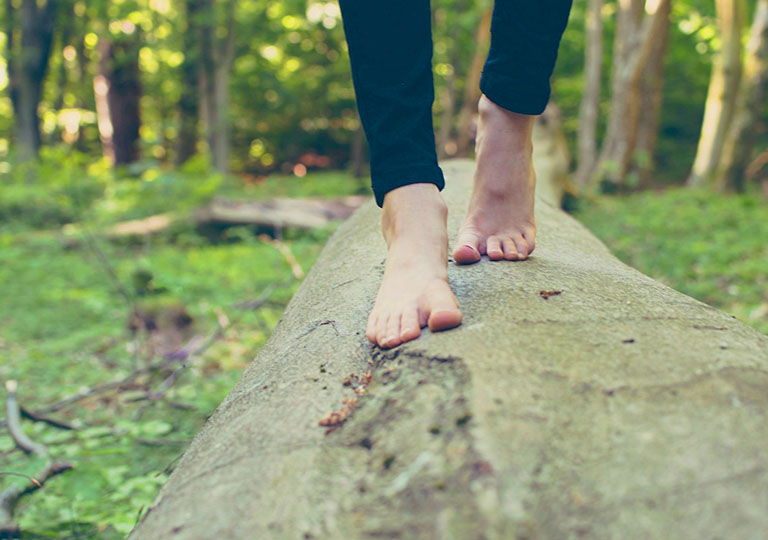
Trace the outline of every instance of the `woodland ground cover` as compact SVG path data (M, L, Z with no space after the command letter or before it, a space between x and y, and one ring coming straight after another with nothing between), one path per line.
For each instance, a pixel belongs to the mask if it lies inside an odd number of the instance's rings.
M76 468L50 481L41 491L23 499L18 509L19 522L29 538L123 538L149 505L186 446L272 332L299 282L284 256L247 226L224 229L211 236L184 224L144 241L104 241L95 233L109 223L194 206L217 194L253 198L277 196L336 196L366 192L366 182L342 172L317 173L303 177L273 177L250 184L205 173L191 165L173 173L149 166L123 179L97 165L79 166L76 157L58 162L54 156L17 178L5 177L0 202L0 379L19 381L18 399L30 411L127 375L159 358L149 350L209 339L210 345L173 366L154 370L115 390L106 391L49 414L76 429L61 429L42 422L23 421L30 438L46 444L55 457L70 460ZM581 201L576 215L623 260L664 283L711 304L768 333L768 245L768 220L763 195L755 191L736 195L672 188ZM281 240L307 271L336 226L305 232L285 230ZM22 454L4 430L0 436L0 470L34 474L42 460ZM71 222L92 231L94 236L75 242L56 232ZM134 308L155 318L153 332L131 322ZM171 376L173 384L161 392Z

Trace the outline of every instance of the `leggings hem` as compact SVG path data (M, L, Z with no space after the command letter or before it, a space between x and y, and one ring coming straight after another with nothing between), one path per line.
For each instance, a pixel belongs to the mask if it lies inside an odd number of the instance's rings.
M390 191L403 186L418 183L433 183L441 192L445 185L444 175L441 169L438 165L418 165L416 166L407 166L382 172L372 172L371 182L377 206L382 207L385 195Z

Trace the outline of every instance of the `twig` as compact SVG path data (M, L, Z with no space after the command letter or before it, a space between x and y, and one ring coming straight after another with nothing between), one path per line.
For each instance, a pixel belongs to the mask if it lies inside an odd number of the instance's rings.
M72 469L72 465L68 462L58 462L48 459L46 465L33 477L13 472L4 472L0 474L26 477L29 481L27 485L23 487L13 484L0 493L0 538L15 537L19 535L19 528L13 518L15 509L19 501L22 497L42 488L48 479L67 470ZM7 422L9 432L16 445L25 452L43 457L48 457L48 449L43 445L34 442L22 431L20 409L16 399L17 383L9 380L6 384L8 395L6 402Z
M20 411L21 417L32 421L45 423L53 427L65 430L77 430L74 426L66 422L43 415L39 414L20 405Z
M276 238L272 238L265 234L260 234L258 238L274 247L281 253L288 263L295 278L301 280L304 276L304 272L295 257L290 250L290 248L280 240Z
M48 453L46 447L31 440L24 432L21 426L21 421L19 407L16 398L16 393L17 385L16 381L10 380L6 382L6 388L8 395L6 402L6 410L8 430L12 438L18 447L26 453L31 454L35 454L42 457L47 457Z
M26 486L22 487L15 484L9 487L0 493L0 538L12 538L19 535L19 528L14 519L14 512L19 501L23 497L30 494L43 487L46 482L51 478L73 468L69 462L59 462L49 461L29 482Z

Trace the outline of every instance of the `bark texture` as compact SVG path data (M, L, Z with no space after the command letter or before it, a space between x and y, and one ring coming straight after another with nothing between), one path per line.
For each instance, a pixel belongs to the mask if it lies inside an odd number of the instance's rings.
M746 183L746 172L751 160L755 141L756 124L765 105L766 89L768 82L768 0L759 0L756 6L745 58L740 88L736 103L733 124L725 139L717 182L717 187L721 190L732 189L742 192Z
M634 159L630 169L630 175L634 175L637 182L641 185L646 185L650 183L652 174L655 168L655 155L662 105L665 61L669 37L670 25L671 2L667 2L658 7L661 11L658 15L662 20L658 34L654 39L650 55L640 82L640 109L641 113L638 118L637 131L634 154Z
M604 0L589 0L585 17L586 42L585 47L585 70L584 75L585 83L579 113L578 136L578 167L574 177L576 185L580 187L586 186L593 171L597 158L597 125L600 96L600 86L602 70L602 60L603 26L601 14Z
M369 203L336 232L290 304L275 333L193 443L130 539L377 538L757 538L768 529L768 423L768 338L727 315L671 289L622 264L580 224L556 208L539 201L537 251L527 263L481 263L448 270L466 317L460 329L438 334L425 333L418 340L387 352L369 346L363 334L382 271L385 247L379 231L380 211ZM473 164L469 161L444 162L450 234L455 236L469 194ZM357 405L339 428L327 430L317 422L345 398L357 398ZM342 384L347 375L371 370L371 381L361 396Z
M213 0L202 0L201 13L203 20L201 24L201 36L199 48L201 67L200 79L201 97L201 110L213 167L220 172L228 173L230 150L230 124L228 115L230 98L229 86L231 66L234 54L235 0L228 0L225 4L225 19L223 37L218 38L216 13L217 3Z
M139 59L139 51L141 42L137 30L132 34L100 38L98 47L101 57L99 63L99 72L94 78L94 91L100 137L102 142L104 155L115 165L121 165L133 163L139 159L140 117L140 103L141 93Z
M477 107L481 94L479 85L490 42L490 32L493 9L489 9L482 14L476 35L476 47L465 82L463 102L461 110L459 114L457 130L457 155L463 157L469 156L472 150L471 145L475 137Z
M714 185L715 174L719 166L724 142L733 118L741 74L741 54L742 50L741 35L745 7L743 0L716 0L717 18L721 41L721 49L714 58L697 152L687 184L694 187Z
M176 143L176 154L175 161L177 165L183 164L197 152L200 98L199 82L200 74L200 44L201 36L200 32L201 18L201 0L185 0L184 5L186 24L186 30L184 34L184 60L181 67L181 72L183 84L178 104L179 122L179 131Z
M41 144L38 109L42 93L43 82L47 71L53 39L54 26L58 2L51 0L46 2L33 0L22 0L17 10L10 0L5 0L6 18L6 57L9 82L9 92L14 112L14 130L20 159L27 160L36 156ZM20 45L15 45L16 39Z
M668 9L667 4L672 0L628 0L617 3L617 18L612 71L612 81L610 113L605 136L598 163L590 180L591 188L599 186L605 191L616 191L624 184L635 154L641 102L640 95L640 83L656 43L666 24Z

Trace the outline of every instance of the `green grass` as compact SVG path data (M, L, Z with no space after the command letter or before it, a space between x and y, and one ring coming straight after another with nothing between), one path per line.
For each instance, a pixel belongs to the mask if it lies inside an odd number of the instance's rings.
M149 507L173 464L270 335L299 284L283 254L246 227L199 233L187 225L143 242L70 241L51 233L29 234L40 229L49 231L67 222L85 223L96 231L101 224L193 206L217 194L240 197L348 195L359 192L364 184L341 173L322 173L313 178L272 178L237 189L236 181L196 173L156 171L121 180L99 174L83 181L91 184L87 205L77 198L84 193L66 178L38 184L18 182L1 190L0 253L0 380L18 380L20 405L32 410L91 387L125 377L135 368L159 359L133 355L136 342L144 352L150 343L144 333L135 338L130 329L130 315L135 305L142 313L164 314L181 308L193 318L192 329L179 330L168 323L156 334L186 342L194 336L209 337L224 318L231 323L222 337L191 363L161 402L134 401L146 394L138 387L86 400L51 415L78 428L67 432L42 423L22 422L31 439L47 444L54 458L70 460L76 468L50 481L42 490L21 500L16 516L27 538L124 538L134 525L140 509ZM282 240L306 272L337 225L324 229L305 232L284 230ZM22 454L4 430L0 432L0 470L35 474L42 461ZM269 302L254 311L242 303L259 298L270 288ZM168 373L140 379L156 391ZM25 484L24 478L2 476L0 488L10 482Z
M760 193L721 195L681 188L674 188L659 192L649 191L626 196L602 197L580 209L575 216L596 234L623 261L673 288L725 311L764 333L768 333L768 203Z

